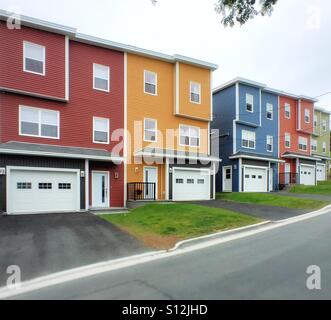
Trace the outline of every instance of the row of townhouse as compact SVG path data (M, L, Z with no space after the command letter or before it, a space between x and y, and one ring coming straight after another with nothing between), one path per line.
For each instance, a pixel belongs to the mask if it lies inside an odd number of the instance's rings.
M0 10L0 211L10 214L44 212L78 211L94 209L124 208L127 200L175 200L210 199L215 197L215 167L220 159L210 156L210 125L212 118L212 72L218 67L213 64L177 55L171 56L105 40L78 33L76 29L24 16L20 17L19 26L8 25L9 14Z
M267 192L277 190L291 184L315 185L319 181L323 181L327 179L329 169L330 151L330 115L328 111L314 106L316 99L305 96L301 96L273 89L264 84L241 78L237 78L213 90L214 118L211 128L220 130L218 143L222 161L222 169L218 172L216 180L216 190L220 192Z

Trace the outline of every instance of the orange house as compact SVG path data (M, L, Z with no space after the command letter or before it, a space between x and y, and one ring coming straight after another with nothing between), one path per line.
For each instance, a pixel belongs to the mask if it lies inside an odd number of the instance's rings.
M214 167L216 159L210 156L210 123L212 119L212 73L217 67L216 65L176 55L170 56L150 52L142 54L132 53L125 54L126 78L126 118L127 136L125 149L127 164L126 163L127 200L208 200L215 197L214 178Z

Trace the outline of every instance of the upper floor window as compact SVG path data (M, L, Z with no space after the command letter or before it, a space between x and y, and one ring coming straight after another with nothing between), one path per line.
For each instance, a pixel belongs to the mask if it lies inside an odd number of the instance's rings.
M93 142L96 143L109 144L109 119L105 118L94 117L93 120Z
M255 111L254 110L254 96L250 94L246 94L246 111L251 112Z
M313 139L311 141L311 150L316 152L317 150L317 140Z
M191 80L190 85L190 102L200 104L201 100L201 85L199 83L193 82Z
M266 108L266 115L267 119L272 120L273 118L273 105L269 103L267 103Z
M144 74L144 93L150 94L153 95L157 95L157 74L153 72L147 71L145 69Z
M314 127L316 130L317 126L317 117L315 113L314 115Z
M307 151L307 138L301 137L299 137L299 150L306 151Z
M291 117L291 108L290 104L285 104L285 118L290 119Z
M291 135L289 133L285 133L285 148L290 148L291 146Z
M20 106L19 113L19 117L20 121L19 130L20 135L33 136L45 138L59 139L59 112L57 111L42 109L32 107Z
M23 44L23 56L24 54L23 61L23 65L24 63L23 70L26 72L28 72L40 75L45 75L45 47L40 45L24 41Z
M310 123L310 110L309 109L305 109L305 121L306 123Z
M255 149L256 136L255 132L252 131L242 130L242 147L246 148Z
M157 121L153 119L144 119L144 141L155 142L157 141Z
M323 142L322 147L322 151L325 155L326 151L326 142Z
M273 152L273 136L267 135L267 139L266 148L268 152Z
M109 82L110 74L110 70L108 66L93 63L93 89L99 90L102 91L109 92L110 88Z
M323 132L326 132L327 130L327 122L328 121L324 120L322 122L322 128Z
M200 145L200 129L197 127L182 125L180 125L180 145L185 146L195 147L199 147Z

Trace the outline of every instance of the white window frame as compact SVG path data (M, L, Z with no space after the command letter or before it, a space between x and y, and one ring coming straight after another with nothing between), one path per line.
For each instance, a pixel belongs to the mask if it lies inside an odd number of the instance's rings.
M324 120L322 122L322 130L323 132L327 132L327 122L328 121Z
M201 142L201 136L200 127L193 126L180 124L179 127L179 145L185 147L200 148ZM181 143L181 128L184 127L185 127L189 129L189 143L188 145L184 144ZM199 144L197 146L193 145L191 145L191 140L192 136L191 135L191 129L198 129L198 134ZM192 137L194 138L196 138L197 137Z
M156 119L148 118L144 118L144 135L143 133L144 138L144 142L150 142L154 143L158 141L158 124ZM148 131L152 132L152 130L150 129L146 129L146 120L151 121L153 121L155 124L155 140L152 140L146 139L145 132Z
M93 63L93 89L99 91L106 92L110 92L110 67L105 65L102 65L97 63ZM108 80L107 78L108 85L106 90L104 89L99 88L95 87L95 77L96 73L95 70L97 66L100 67L107 69L107 74Z
M317 140L315 139L311 139L311 151L316 152L317 150Z
M51 139L59 140L60 138L60 112L56 110L53 110L35 107L23 105L19 105L19 135L22 136L34 137L38 138ZM22 133L21 126L21 117L22 109L32 109L38 112L38 135L28 134ZM57 129L58 127L57 133L57 137L45 136L41 135L41 114L43 111L46 112L52 112L57 115Z
M305 123L310 123L310 110L309 109L305 109L304 114L305 120L304 118ZM308 118L308 121L306 121L306 118Z
M197 104L201 104L201 83L196 82L192 81L190 81L190 103ZM192 91L192 85L198 85L199 91L199 102L196 102L191 100L191 96L193 92Z
M46 74L46 48L45 46L34 43L27 41L23 41L23 71L29 73L37 75L45 76ZM28 45L41 48L43 51L43 71L44 72L40 73L34 71L31 71L26 69L26 46Z
M256 149L256 133L255 131L243 130L242 131L241 137L242 141L241 145L243 148L250 149L254 149L252 150ZM254 140L244 139L244 134L254 134ZM249 141L254 141L254 147L249 147ZM244 146L243 143L244 140L247 140L248 142L248 146Z
M307 152L308 150L308 139L304 137L300 136L299 135L298 144L298 148L300 151L304 151ZM306 149L304 149L300 148L300 145L305 145L306 147ZM305 141L305 143L300 143L303 141Z
M285 103L284 113L284 117L287 119L291 119L291 105L289 103ZM288 117L286 116L287 110L288 107L288 111L289 115Z
M317 118L316 114L314 114L313 119L314 129L318 128L317 127Z
M246 93L246 101L245 99L246 103L245 108L247 112L253 113L254 111L254 96L252 94ZM251 111L247 109L248 99L250 96L252 99L252 109Z
M325 154L326 154L327 147L326 144L325 140L322 144L322 153Z
M273 109L273 104L269 103L267 103L266 106L266 119L269 120L273 120L273 113L274 107ZM271 115L271 118L268 118L268 113L272 114ZM271 107L271 111L268 111L268 107Z
M291 148L291 137L290 133L285 133L285 141L284 145L285 143L285 148L289 148L287 149ZM289 146L286 146L286 142L288 141L289 142Z
M110 143L109 139L110 135L110 122L109 118L98 117L94 116L93 119L93 133L92 131L93 139L93 143L98 144L108 144ZM95 138L95 120L103 120L107 121L107 130L108 128L107 137L107 142L96 141Z
M269 135L267 135L266 142L266 151L271 153L273 152L274 142L273 136ZM271 145L271 150L268 150L268 145ZM267 140L271 139L271 143L267 143L270 142Z
M144 70L144 84L143 82L144 93L147 94L154 96L157 96L158 94L158 74L155 72L147 70ZM155 84L147 82L146 81L146 73L149 73L154 75L155 77ZM155 85L155 93L146 92L145 88L146 90L145 84L148 84Z

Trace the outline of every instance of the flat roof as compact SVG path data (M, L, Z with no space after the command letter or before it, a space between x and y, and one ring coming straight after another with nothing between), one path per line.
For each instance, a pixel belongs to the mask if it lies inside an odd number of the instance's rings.
M196 59L177 54L171 55L161 53L154 51L141 48L134 46L108 40L80 33L74 28L50 22L23 15L16 15L20 19L20 23L24 26L30 27L50 32L69 36L72 40L93 45L123 52L125 52L148 57L173 63L180 62L215 71L219 66L216 64ZM4 10L0 9L0 20L6 21L9 17L15 17L15 13L8 12Z

